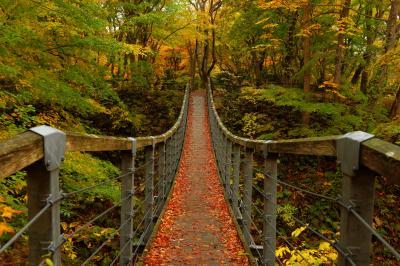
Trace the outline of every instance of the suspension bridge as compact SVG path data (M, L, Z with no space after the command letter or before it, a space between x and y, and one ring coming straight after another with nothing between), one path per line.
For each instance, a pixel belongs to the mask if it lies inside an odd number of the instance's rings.
M375 181L377 176L385 176L390 183L400 185L400 147L384 141L364 132L352 132L345 135L276 141L258 141L235 136L224 126L216 111L210 82L206 91L191 92L187 86L179 117L174 126L165 134L158 136L131 138L106 137L65 132L46 126L40 126L0 143L0 177L5 178L21 170L27 171L28 222L5 243L0 246L0 256L14 249L17 241L23 236L28 236L29 257L24 261L13 264L46 265L46 259L50 259L54 265L64 265L62 248L68 240L77 237L89 227L116 210L120 213L119 226L115 229L118 233L92 249L81 265L96 265L92 260L113 240L119 237L119 250L108 265L131 265L135 264L166 265L288 265L276 255L277 240L296 251L295 245L277 227L277 187L281 186L295 190L331 204L340 208L340 235L338 239L331 239L318 229L310 226L308 222L293 216L294 221L316 237L330 244L338 253L337 265L370 265L372 238L380 242L391 256L400 262L400 253L376 231L372 224L374 209ZM336 157L343 175L341 194L336 196L325 195L288 182L278 172L279 156L287 154ZM74 191L64 192L60 190L60 167L63 162L65 153L70 151L89 152L121 152L121 175L112 180ZM62 230L61 223L60 204L75 196L118 181L122 190L120 201L92 218L68 234ZM133 200L138 194L139 186L144 186L144 194L139 203ZM263 175L263 186L253 181L256 174ZM299 252L302 266L312 264ZM261 206L255 202L256 195L262 199ZM138 160L139 153L144 157Z

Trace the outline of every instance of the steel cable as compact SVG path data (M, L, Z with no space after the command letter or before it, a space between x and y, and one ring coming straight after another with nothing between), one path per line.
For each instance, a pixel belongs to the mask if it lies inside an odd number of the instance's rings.
M158 155L148 162L134 169L134 171L130 171L117 177L107 181L101 182L95 185L87 187L81 189L66 193L63 193L63 198L68 198L72 196L86 191L91 190L100 186L102 186L110 184L128 175L135 173L140 170L147 166L154 161L158 159L159 159L160 156Z
M400 254L380 235L376 232L376 230L371 227L357 212L352 205L347 205L340 200L337 200L338 204L346 209L354 215L354 217L358 219L371 233L373 235L397 258L395 259L400 260Z
M135 250L132 255L132 257L129 262L129 265L131 265L133 261L134 257L135 259L133 264L135 265L137 260L137 257L139 256L136 256L138 251L139 251L140 244L139 246L138 244ZM139 238L139 243L141 243L143 239L145 233L147 232L151 225L151 222L146 228L141 236L140 240Z
M279 179L274 177L268 173L265 172L260 170L254 169L255 172L263 174L269 178L273 180L282 185L293 188L294 189L305 193L311 195L333 202L337 202L338 198L335 198L321 194L307 190L308 189L301 188L297 186L290 184Z
M72 238L78 234L81 231L100 218L104 216L121 205L124 202L132 198L131 194L130 196L129 196L122 200L117 204L114 205L103 212L86 223L81 226L73 232L71 234L64 236L61 242L57 245L56 249L57 249L67 241L67 239Z
M304 257L291 242L288 241L286 237L277 230L274 231L282 238L282 240L288 245L299 254L302 259L303 260L310 265L311 265ZM254 206L254 208L257 212L263 216L262 211L258 208ZM268 220L263 220L272 228L274 228Z
M133 238L137 233L140 228L140 227L144 222L147 216L151 210L148 210L144 215L143 219L141 221L135 229L135 230L132 235ZM115 264L115 263L121 255L123 251L128 246L129 242L127 242L120 250L118 254L113 260L110 265L111 266ZM139 243L142 241L140 239ZM141 239L143 237L139 238Z
M7 248L17 241L20 236L28 230L30 226L38 220L53 204L49 202L30 220L21 230L20 230L5 244L1 247L0 252L0 253L4 252Z
M86 265L104 246L108 244L108 242L115 238L116 234L114 234L103 242L89 257L80 265L82 266ZM117 232L119 232L122 228L123 227L134 218L132 216L124 222L116 231Z
M107 181L101 182L95 185L87 187L77 190L71 192L65 193L62 194L64 199L72 196L86 191L91 190L100 186L111 184L116 181L124 177L133 173L135 172L131 171L124 174L112 179Z
M349 253L344 250L338 243L337 239L334 239L333 241L329 239L325 236L316 230L312 228L306 223L302 221L296 217L292 215L291 215L294 220L299 224L302 226L305 226L305 229L310 231L311 232L316 235L323 240L324 240L327 242L336 250L343 256L346 258L346 259L350 264L355 266L356 265L354 261L349 257Z

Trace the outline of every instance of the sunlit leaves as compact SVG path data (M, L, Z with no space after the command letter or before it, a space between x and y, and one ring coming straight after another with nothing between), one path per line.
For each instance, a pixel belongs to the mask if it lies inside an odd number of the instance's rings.
M302 227L300 227L295 230L291 233L291 236L297 238L305 229L306 231L306 229L308 225Z
M12 233L14 232L13 228L8 225L4 222L0 222L0 236L1 236L5 233Z

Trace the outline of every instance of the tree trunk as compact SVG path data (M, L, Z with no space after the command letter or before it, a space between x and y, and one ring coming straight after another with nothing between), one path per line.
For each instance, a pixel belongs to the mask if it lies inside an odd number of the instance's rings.
M311 90L310 84L311 82L311 71L310 66L307 65L309 64L311 57L311 32L309 32L309 28L311 24L311 1L308 1L307 5L305 5L304 10L304 19L303 23L305 32L303 47L304 51L304 62L303 60L304 66L302 67L305 67L304 71L303 88L305 93L309 93Z
M335 71L334 82L339 85L341 84L342 72L343 64L345 53L345 36L344 32L346 28L347 24L345 20L349 15L351 0L344 0L343 5L343 7L340 16L340 22L338 38L338 43L336 51L335 66Z
M400 118L400 85L399 87L396 96L395 100L391 108L391 115L390 113L391 118Z
M311 0L309 0L304 7L304 16L303 20L304 30L304 40L303 45L304 53L303 68L304 66L303 88L305 94L311 93L311 69L309 64L311 57L311 33L309 28L311 24L311 13L312 11ZM303 123L308 125L310 122L310 112L303 112L302 119ZM308 97L306 94L306 100Z
M386 40L385 49L385 53L387 53L392 49L395 47L397 38L397 23L398 15L400 7L400 0L392 0L391 3L391 8L388 20L387 21ZM384 63L383 64L381 68L381 73L379 78L378 87L378 89L382 87L387 77L388 68L388 64Z

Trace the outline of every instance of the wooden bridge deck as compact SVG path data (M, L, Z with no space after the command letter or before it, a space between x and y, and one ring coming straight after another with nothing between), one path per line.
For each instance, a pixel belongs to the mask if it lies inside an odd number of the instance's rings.
M209 126L207 117L206 98L205 92L193 92L190 101L187 131L182 158L171 197L154 239L144 258L144 264L149 265L248 265L249 263L242 244L238 236L235 225L230 215L218 174L216 163L212 149Z

